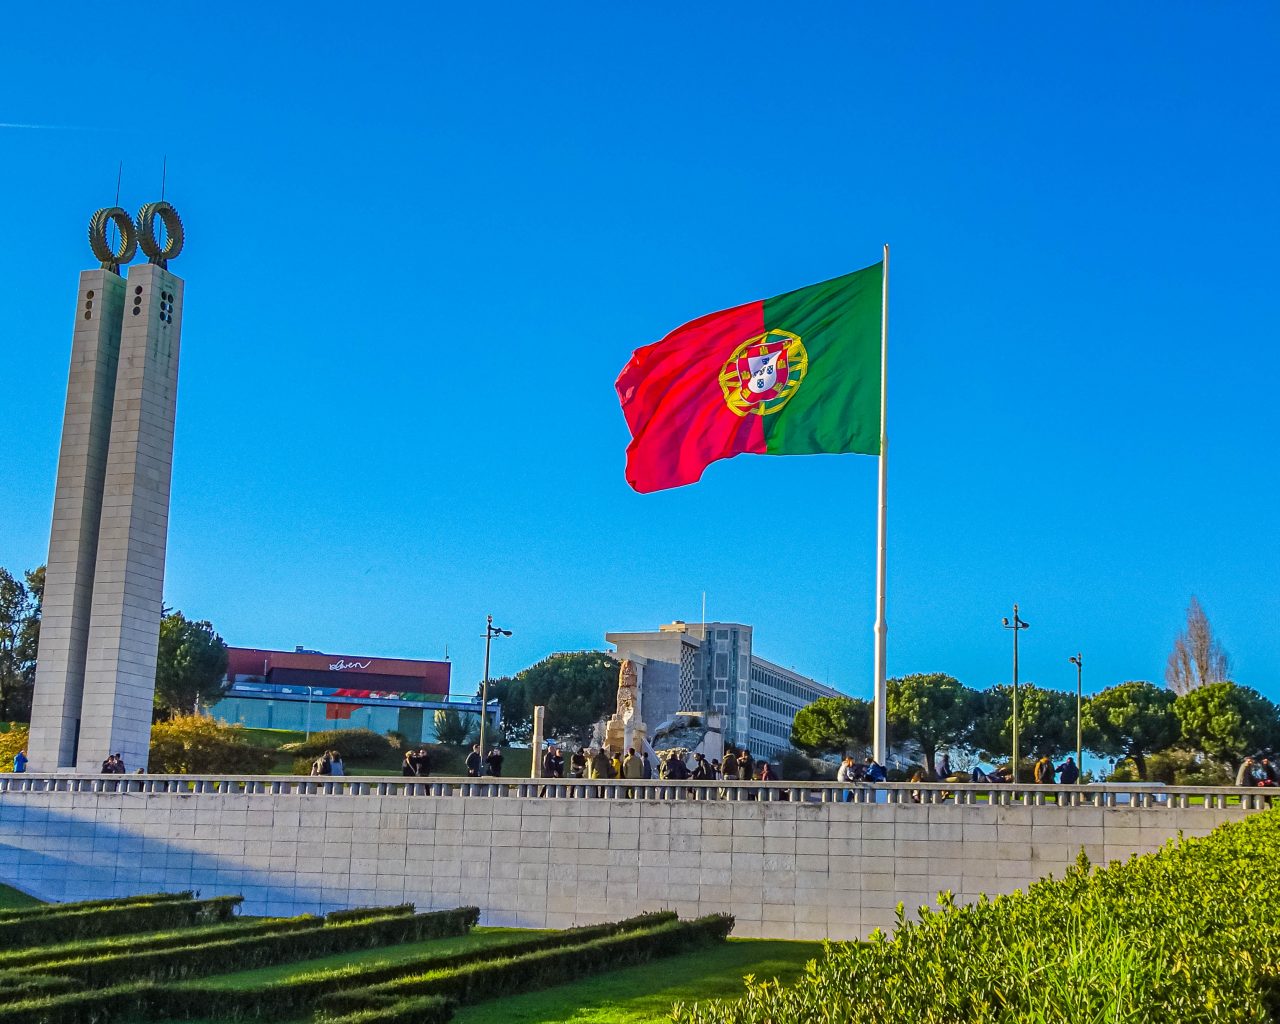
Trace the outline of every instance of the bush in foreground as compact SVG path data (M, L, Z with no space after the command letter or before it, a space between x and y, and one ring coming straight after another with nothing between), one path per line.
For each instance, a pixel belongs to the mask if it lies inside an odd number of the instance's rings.
M943 1024L1079 1024L1162 1021L1184 1024L1269 1024L1274 1018L1280 961L1280 889L1275 880L1275 852L1280 844L1280 808L1220 828L1207 838L1172 842L1162 851L1096 870L1083 858L1064 878L1040 881L1023 892L959 908L945 895L936 911L921 908L921 920L908 923L902 911L893 938L877 932L867 944L835 944L795 987L748 980L745 999L674 1008L672 1019L679 1024Z

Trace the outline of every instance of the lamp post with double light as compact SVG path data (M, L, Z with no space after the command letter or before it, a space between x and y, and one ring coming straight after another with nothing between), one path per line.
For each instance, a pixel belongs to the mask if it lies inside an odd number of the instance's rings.
M483 770L484 759L486 755L485 738L487 718L487 689L489 680L491 641L496 636L512 637L512 631L496 627L493 623L493 616L488 614L486 629L486 647L484 673L482 685L482 702L479 740L481 752L481 770Z
M1068 660L1077 667L1077 768L1082 772L1082 653L1078 653Z
M1016 783L1018 779L1019 759L1019 718L1018 695L1019 673L1018 636L1020 631L1029 628L1029 623L1020 619L1016 602L1013 606L1013 620L1006 617L1002 621L1004 628L1013 630L1013 682L1012 705L1012 749L1011 782Z

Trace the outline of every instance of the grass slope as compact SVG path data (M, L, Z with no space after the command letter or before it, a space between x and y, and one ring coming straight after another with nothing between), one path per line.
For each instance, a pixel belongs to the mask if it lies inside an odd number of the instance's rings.
M452 1024L652 1024L667 1021L672 1003L741 996L743 992L743 975L752 974L759 980L775 978L789 985L803 973L805 962L822 956L823 943L744 939L731 939L722 946L709 948L687 957L646 964L530 994L459 1009Z
M41 901L20 891L0 883L0 910L22 909L40 905Z

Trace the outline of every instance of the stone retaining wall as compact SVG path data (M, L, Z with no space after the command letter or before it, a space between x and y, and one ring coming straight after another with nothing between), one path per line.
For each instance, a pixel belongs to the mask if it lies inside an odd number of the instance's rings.
M951 890L962 900L1016 890L1049 873L1061 874L1082 848L1095 864L1154 850L1180 832L1194 837L1248 813L1241 808L1147 807L759 802L443 797L398 795L101 793L0 791L0 879L44 899L68 900L192 888L204 895L244 894L244 913L280 915L410 901L425 909L477 904L484 924L558 928L625 917L646 910L669 908L686 915L726 912L737 918L736 935L782 938L855 938L892 925L898 901L910 908L933 903L939 890Z

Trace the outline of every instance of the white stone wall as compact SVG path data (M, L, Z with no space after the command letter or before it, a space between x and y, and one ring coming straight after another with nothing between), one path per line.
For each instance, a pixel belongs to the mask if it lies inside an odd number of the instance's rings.
M43 898L63 900L192 888L206 895L243 893L246 914L288 914L411 900L423 909L478 904L485 924L560 928L670 907L685 915L727 912L737 917L737 935L785 938L856 938L893 923L895 905L931 904L943 888L965 900L1015 890L1048 873L1061 874L1082 847L1096 864L1154 850L1180 832L1194 837L1247 813L1237 808L989 806L712 802L298 794L115 794L0 792L0 879Z

